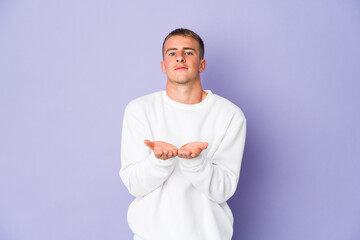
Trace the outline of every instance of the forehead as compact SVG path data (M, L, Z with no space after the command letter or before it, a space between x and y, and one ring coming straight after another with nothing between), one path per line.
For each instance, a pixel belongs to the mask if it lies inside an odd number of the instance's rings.
M168 39L167 40L164 45L164 51L165 51L170 48L175 48L179 49L186 48L193 48L197 50L199 50L199 46L198 42L194 39L190 37L188 37L176 35L177 36L172 36Z

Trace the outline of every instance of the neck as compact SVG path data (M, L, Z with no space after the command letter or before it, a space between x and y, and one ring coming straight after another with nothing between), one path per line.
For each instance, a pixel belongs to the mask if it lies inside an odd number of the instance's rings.
M195 83L192 85L175 84L171 82L168 79L166 87L166 92L169 97L175 101L185 104L196 104L200 102L207 96L206 92L202 90L202 88L200 80Z

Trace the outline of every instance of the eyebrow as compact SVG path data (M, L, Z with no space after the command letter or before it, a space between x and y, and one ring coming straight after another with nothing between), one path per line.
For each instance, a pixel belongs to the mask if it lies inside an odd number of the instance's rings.
M196 49L188 47L184 47L186 48L183 48L183 50L191 50L197 53ZM178 50L177 48L176 48L171 48L167 49L165 53L169 52L167 51Z

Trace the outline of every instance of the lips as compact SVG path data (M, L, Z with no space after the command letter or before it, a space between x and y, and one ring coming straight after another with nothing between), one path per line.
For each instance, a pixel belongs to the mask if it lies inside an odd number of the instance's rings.
M188 68L181 66L183 67L178 67L174 69L176 70L186 70Z

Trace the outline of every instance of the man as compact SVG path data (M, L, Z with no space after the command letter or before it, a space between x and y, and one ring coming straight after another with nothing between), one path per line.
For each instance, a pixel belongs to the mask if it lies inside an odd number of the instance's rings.
M202 91L200 75L205 69L204 46L203 42L197 34L187 29L175 29L165 39L163 45L163 59L161 66L163 73L167 75L166 91L155 92L133 100L126 106L123 124L121 162L120 175L129 192L136 197L128 208L128 223L134 234L134 240L230 240L233 233L233 218L232 213L226 202L234 193L238 182L245 140L246 120L240 108L224 98L208 90Z

